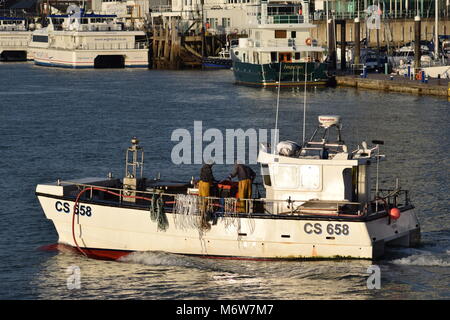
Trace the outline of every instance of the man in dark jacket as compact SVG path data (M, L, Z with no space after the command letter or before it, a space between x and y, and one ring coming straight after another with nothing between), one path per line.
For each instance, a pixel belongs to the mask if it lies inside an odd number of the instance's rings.
M229 176L230 180L237 176L239 181L238 190L238 199L252 199L252 183L256 175L254 171L249 167L245 165L240 163L236 163L232 172ZM241 212L247 212L249 208L248 205L244 205L244 203L249 203L246 201L240 201L238 211Z
M200 171L199 191L199 195L205 197L209 197L211 193L211 188L212 186L216 181L213 175L212 168L214 164L213 162L209 162L205 164L204 164Z

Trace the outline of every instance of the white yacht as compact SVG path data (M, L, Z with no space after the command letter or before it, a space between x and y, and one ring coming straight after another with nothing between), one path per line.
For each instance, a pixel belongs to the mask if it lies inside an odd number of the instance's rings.
M159 251L216 258L257 259L340 258L355 258L374 259L384 255L385 245L414 246L420 242L420 227L407 191L401 190L397 182L393 189L381 188L377 178L372 191L371 171L378 179L379 161L384 157L378 153L382 141L371 141L376 145L370 149L365 141L352 152L342 140L340 118L336 116L320 116L317 129L310 140L301 145L287 141L277 144L276 149L262 148L258 157L261 168L265 197L256 192L250 199L238 199L229 181L218 183L218 190L229 190L214 197L199 197L195 179L176 182L172 180L148 179L143 176L144 150L135 137L125 156L125 175L122 180L111 176L58 181L36 185L36 194L47 218L52 221L59 236L59 244L71 247L89 257L105 259L117 259L134 251ZM328 139L335 134L331 130L337 130L336 140Z
M143 31L133 31L125 30L124 23L119 22L115 15L82 14L78 17L67 15L48 15L48 26L33 32L29 47L34 57L35 64L45 66L76 68L148 68L148 49Z
M31 36L31 31L28 30L26 19L13 17L0 17L0 61L22 61L31 60L33 56L28 56L27 51Z

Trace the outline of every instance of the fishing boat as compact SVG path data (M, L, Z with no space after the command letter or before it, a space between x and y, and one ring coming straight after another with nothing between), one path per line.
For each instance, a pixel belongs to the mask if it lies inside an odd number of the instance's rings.
M392 189L380 188L378 176L380 161L386 158L380 154L381 141L373 141L374 146L369 148L365 141L352 152L342 139L340 116L325 116L318 117L318 125L311 138L304 143L281 141L272 148L268 145L261 145L258 158L264 192L255 192L250 199L238 199L230 181L219 182L217 196L199 197L195 178L179 181L145 178L144 173L144 150L137 138L132 139L125 158L125 173L123 178L109 176L56 181L37 185L36 193L46 217L53 222L61 245L67 246L89 257L104 259L118 259L133 252L157 251L214 258L235 259L264 259L351 258L376 259L383 255L387 245L414 246L420 242L420 227L407 191L401 189L398 182ZM375 173L376 181L374 191L371 178Z
M33 32L29 48L33 52L35 65L44 66L72 68L148 68L148 50L145 40L145 32L125 30L125 24L118 19L116 15L103 15L81 12L78 16L69 14L63 15L48 15L48 26Z
M277 10L270 10L273 14L268 14L270 8L274 6L280 6L281 3L262 0L260 8L261 16L256 26L249 29L249 34L247 38L240 38L237 46L231 48L231 55L233 62L233 70L236 83L257 86L277 86L279 82L284 86L299 86L305 83L311 85L326 85L330 79L327 70L327 65L324 61L324 48L317 45L317 41L311 38L311 30L317 26L309 23L308 1L298 1L303 6L298 10L298 4L290 5L294 11L287 14L279 15ZM288 5L282 5L284 12Z
M31 37L31 31L28 30L26 19L15 17L0 17L0 61L24 61L32 59L32 57L27 55L28 47Z

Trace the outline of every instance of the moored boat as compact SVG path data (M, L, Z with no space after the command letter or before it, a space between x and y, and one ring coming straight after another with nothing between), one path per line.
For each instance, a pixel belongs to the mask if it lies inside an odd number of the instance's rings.
M380 141L372 141L376 145L370 149L365 142L351 153L342 140L340 118L336 116L321 116L316 130L309 141L299 144L288 141L280 142L273 151L267 146L262 146L258 156L265 193L264 197L255 195L248 199L237 199L231 191L208 197L199 197L195 181L167 181L145 178L143 174L144 158L143 149L135 137L127 151L124 178L90 178L41 184L36 186L36 194L47 218L52 220L59 237L59 243L71 246L87 256L105 259L116 259L135 251L159 251L216 258L261 259L332 258L355 258L374 259L383 255L386 245L414 246L420 242L420 227L407 191L400 189L398 185L390 190L380 188L378 181L379 161L384 158L379 153ZM374 165L377 170L375 190L371 189L371 172ZM337 130L336 140L328 140L332 130ZM224 182L218 186L224 190L233 186Z
M229 49L223 48L222 49L219 53L218 56L209 56L205 58L203 58L202 63L203 67L207 68L218 69L230 69L232 66L232 58L231 60Z
M32 60L32 56L28 55L28 47L31 37L31 32L28 28L27 22L25 18L9 17L0 17L0 61L23 61Z
M74 68L148 68L148 50L145 40L145 32L125 30L124 25L115 15L86 14L82 12L79 16L69 15L52 15L48 16L49 25L45 28L40 29L33 32L29 48L33 52L35 64L43 66ZM138 41L139 37L143 40Z
M289 15L272 15L268 13L268 7L274 5L280 5L279 3L271 4L271 1L262 0L260 8L261 16L258 25L249 29L249 34L247 38L239 38L239 44L231 49L231 56L233 60L233 70L236 83L241 84L259 86L298 86L305 84L310 85L326 85L330 79L327 71L328 67L324 60L324 49L317 45L317 41L311 38L311 29L317 27L309 22L308 1L299 1L302 5L302 9ZM293 4L291 9L298 9ZM271 10L271 12L278 12L278 10ZM283 5L285 11L287 5Z

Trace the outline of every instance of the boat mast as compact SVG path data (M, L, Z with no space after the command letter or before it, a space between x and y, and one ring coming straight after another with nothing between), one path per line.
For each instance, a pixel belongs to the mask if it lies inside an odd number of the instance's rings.
M434 45L435 55L435 59L438 59L439 57L439 49L438 30L438 25L439 7L439 0L435 0L435 33L434 37L435 37Z
M303 116L303 140L302 146L306 145L305 144L305 140L306 124L306 105L307 81L307 74L308 58L309 58L307 54L305 65L305 73L304 92L304 97Z
M279 138L278 135L278 126L279 108L280 91L281 83L281 77L282 63L283 62L279 61L279 77L278 84L277 101L276 110L275 129L275 136L274 143L277 143ZM277 153L276 152L276 147L272 146L273 150L273 154Z

